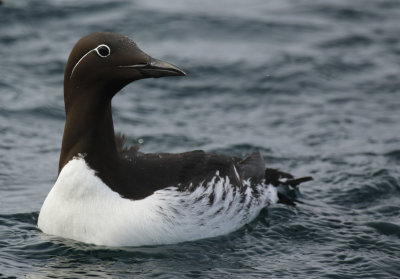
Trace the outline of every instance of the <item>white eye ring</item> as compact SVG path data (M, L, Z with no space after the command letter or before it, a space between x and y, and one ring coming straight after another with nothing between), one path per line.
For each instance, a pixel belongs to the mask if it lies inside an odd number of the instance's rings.
M99 57L100 56L102 58L108 57L109 56L111 52L110 48L106 45L104 44L100 44L100 45L93 49L89 51L81 57L77 63L76 63L71 72L70 78L72 77L72 73L73 75L75 69L84 58L93 51L95 51Z
M110 47L104 44L102 44L98 46L94 49L99 56L103 58L107 57L109 56L111 52Z

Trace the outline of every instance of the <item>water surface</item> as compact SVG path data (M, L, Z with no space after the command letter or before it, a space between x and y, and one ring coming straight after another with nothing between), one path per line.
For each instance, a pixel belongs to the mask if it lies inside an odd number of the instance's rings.
M369 1L254 0L242 1L123 1L5 0L0 10L0 277L57 278L94 276L100 278L304 278L400 278L400 59L400 2L395 0ZM146 53L180 66L188 73L188 77L145 80L128 85L113 101L115 129L126 134L131 145L142 139L144 152L180 152L193 149L243 156L257 149L261 151L268 166L282 169L297 175L312 175L316 179L301 188L303 203L296 208L278 205L265 209L255 221L236 232L216 238L165 246L111 248L94 246L42 234L36 226L39 209L55 181L64 122L63 72L70 50L80 37L94 31L111 31L131 36Z

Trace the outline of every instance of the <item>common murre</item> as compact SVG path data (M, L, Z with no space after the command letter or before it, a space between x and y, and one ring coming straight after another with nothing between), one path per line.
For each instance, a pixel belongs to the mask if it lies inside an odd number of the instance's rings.
M46 198L39 214L38 225L43 232L98 245L119 246L132 246L174 243L226 234L235 230L254 219L265 206L279 201L293 205L292 200L277 191L277 186L282 185L293 187L312 178L306 177L295 179L292 175L273 169L265 169L265 162L258 151L244 159L206 153L200 150L177 154L143 154L136 147L124 148L121 139L115 136L112 118L111 100L118 91L131 82L144 78L186 75L183 71L174 65L152 58L140 50L132 40L119 34L100 32L88 35L79 40L73 49L68 60L64 77L64 94L66 117L57 181Z

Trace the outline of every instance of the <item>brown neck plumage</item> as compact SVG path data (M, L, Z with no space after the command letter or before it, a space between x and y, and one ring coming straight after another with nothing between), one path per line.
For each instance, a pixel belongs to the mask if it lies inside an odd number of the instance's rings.
M98 162L111 162L117 159L117 154L112 116L111 103L111 98L108 92L100 92L95 88L91 90L87 88L82 92L74 92L74 98L69 100L66 97L66 119L59 164L59 174L62 169L73 157L81 155L85 156L89 165L98 171L105 166ZM74 88L75 91L80 91L79 88Z

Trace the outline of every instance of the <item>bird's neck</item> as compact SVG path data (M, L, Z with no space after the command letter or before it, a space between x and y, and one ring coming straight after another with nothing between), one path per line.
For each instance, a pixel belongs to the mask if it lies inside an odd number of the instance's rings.
M77 156L84 156L86 161L90 167L97 171L100 171L109 165L111 165L118 160L118 155L116 147L111 106L111 100L106 98L99 98L99 93L95 96L91 96L91 92L85 92L80 96L75 98L73 103L66 103L66 120L63 137L59 165L58 173L60 173L63 167L72 159Z

